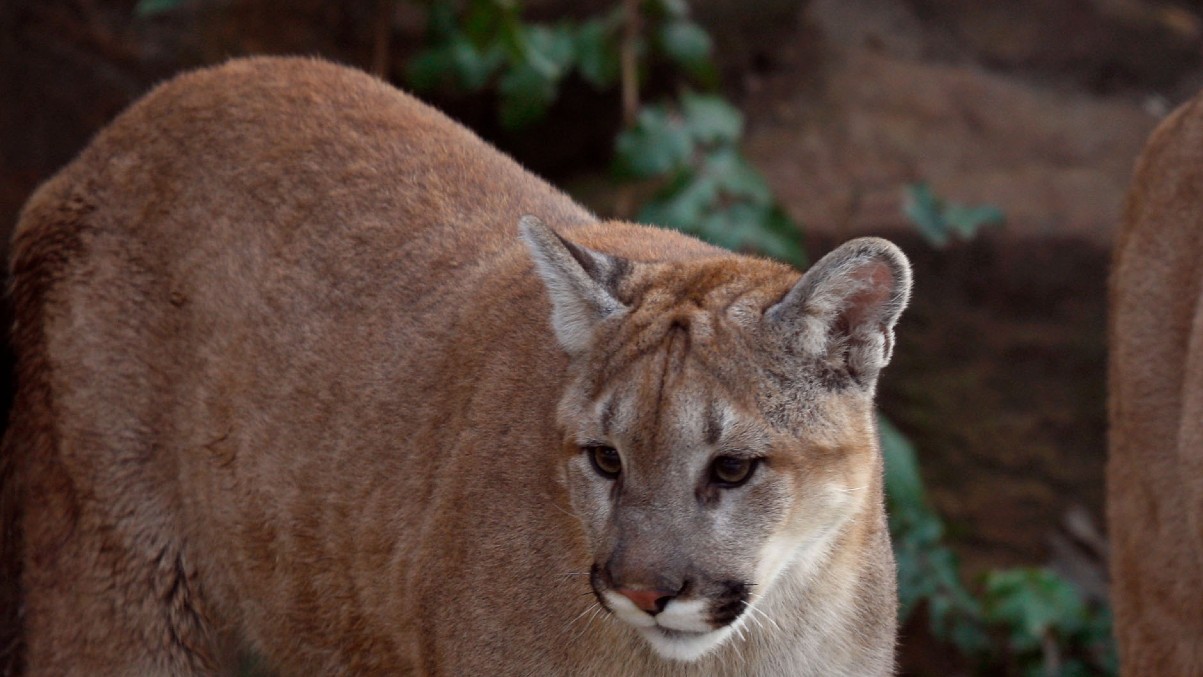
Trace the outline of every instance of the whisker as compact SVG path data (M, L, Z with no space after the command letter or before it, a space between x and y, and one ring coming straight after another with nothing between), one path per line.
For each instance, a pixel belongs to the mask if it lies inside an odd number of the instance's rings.
M754 624L757 631L760 632L764 632L764 626L754 614L750 613L747 616L748 622ZM750 612L754 611L745 601L745 610Z
M593 613L589 617L583 625L581 629L570 641L574 642L582 636L587 631L589 627L596 619L599 612L603 610L602 606L596 602L592 608Z
M601 606L595 601L594 604L587 608L579 614L566 624L562 631L562 632L566 632L570 627L591 611L595 610L595 607Z
M575 513L565 509L554 502L549 502L552 506L562 513L571 517L575 519L583 526L585 525L584 521L579 515Z
M772 617L762 610L746 602L745 603L745 607L750 613L758 615L758 617L763 619L772 625L779 632L784 633L784 631L776 621Z
M764 630L759 621L751 612L755 610L753 608L747 601L743 602L745 614L740 617L747 619L747 622L754 623L756 624L758 630Z

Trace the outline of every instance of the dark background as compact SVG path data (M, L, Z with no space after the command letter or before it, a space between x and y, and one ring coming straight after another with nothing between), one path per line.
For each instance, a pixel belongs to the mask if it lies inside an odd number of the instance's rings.
M899 352L882 385L882 408L919 448L925 480L969 576L997 566L1050 564L1094 596L1106 594L1102 514L1105 444L1105 295L1109 250L1135 156L1156 122L1203 85L1203 3L1135 0L694 0L694 14L716 39L725 90L747 116L746 152L800 224L813 259L845 237L872 233L896 238L916 263L915 301L899 328ZM7 242L22 203L35 186L72 158L100 127L151 86L181 70L256 52L315 54L366 68L382 63L393 82L402 82L402 64L420 47L425 13L404 1L383 15L377 0L197 1L158 16L137 17L131 0L3 0L0 6L0 241ZM495 121L494 102L480 96L436 99L436 103L604 215L630 215L606 168L621 115L618 97L569 83L545 122L521 132L504 131ZM923 179L949 201L997 204L1008 220L969 241L938 250L925 242L902 214L903 186ZM524 4L531 20L584 15L614 3L533 0ZM909 665L936 665L938 652L917 640L902 647ZM11 356L4 355L3 398L11 396ZM380 26L388 27L388 48L380 49Z

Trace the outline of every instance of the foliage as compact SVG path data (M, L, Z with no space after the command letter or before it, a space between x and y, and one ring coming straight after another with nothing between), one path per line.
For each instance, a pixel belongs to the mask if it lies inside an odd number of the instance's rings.
M660 188L638 214L639 220L672 227L732 250L758 252L805 268L806 261L797 226L777 202L762 175L745 159L740 148L744 130L743 115L720 95L699 93L686 87L674 101L642 107L631 126L619 134L616 144L615 168L619 176L630 179L658 181ZM646 3L659 20L656 43L696 86L714 87L717 71L712 59L712 42L707 33L688 18L688 6L681 0Z
M989 640L981 623L982 605L962 585L958 558L943 542L944 524L927 499L914 446L887 419L879 416L878 425L886 471L886 491L889 520L898 573L900 622L905 622L921 603L926 602L933 635L955 644L966 653L977 655L986 650Z
M560 84L573 72L601 91L617 83L620 69L620 34L624 14L621 6L606 14L573 24L567 21L552 25L520 22L520 3L513 0L470 0L464 12L457 12L455 3L434 1L428 3L428 47L410 60L406 71L408 83L420 92L439 88L471 92L493 87L500 95L499 113L502 124L513 130L541 120L558 95ZM688 17L688 6L682 1L662 0L644 3L644 11L656 27L653 41L639 40L634 49L644 55L649 50L675 64L699 82L714 83L716 71L709 58L711 47L709 35Z
M743 119L739 111L718 96L685 92L677 105L651 105L641 110L634 126L620 133L616 146L616 162L621 175L644 179L661 179L662 187L640 212L638 219L687 231L711 242L736 251L757 251L804 268L806 261L796 227L775 200L763 177L749 164L738 148L743 132Z
M990 205L967 206L954 203L948 203L936 196L926 181L906 186L903 212L931 245L938 247L944 247L953 235L965 240L972 239L981 227L987 225L1001 225L1005 219L1003 213L997 207Z
M914 446L884 417L878 420L886 471L886 489L890 528L897 562L901 621L905 621L925 602L933 635L952 644L975 663L994 665L1011 663L1026 677L1075 677L1079 675L1117 675L1118 667L1110 636L1110 617L1107 609L1087 604L1069 581L1046 569L1019 568L987 572L982 582L980 600L963 585L956 556L942 541L944 525L925 495Z
M608 87L616 81L618 56L616 32L620 15L616 13L574 25L565 21L556 25L528 24L519 21L520 3L504 0L470 0L462 14L449 2L428 2L427 47L409 61L406 68L407 81L418 91L428 91L439 88L471 92L493 87L499 93L499 117L506 128L520 128L541 119L557 97L561 82L574 71L598 88Z
M1084 602L1079 593L1068 581L1045 569L1013 569L988 572L984 580L984 620L1006 630L1006 649L1027 676L1034 677L1050 674L1069 676L1107 674L1118 674L1117 658L1111 640L1111 619L1107 609L1093 607Z
M743 115L719 95L699 93L685 87L675 101L641 107L636 114L634 124L620 134L616 142L616 172L625 179L658 181L659 190L639 214L639 219L679 229L731 249L757 252L804 266L806 262L796 226L776 202L763 177L745 160L739 147L743 132ZM552 26L519 21L519 3L500 0L472 0L461 14L448 2L429 3L429 46L407 64L407 81L418 90L446 89L471 92L493 87L500 96L499 112L503 125L513 130L540 120L558 95L560 85L573 71L599 90L615 85L619 75L623 8L574 24L565 22ZM637 37L633 47L646 64L658 58L679 68L687 84L707 88L718 81L709 34L689 18L688 5L680 0L653 0L641 3L642 18L651 28L652 40Z

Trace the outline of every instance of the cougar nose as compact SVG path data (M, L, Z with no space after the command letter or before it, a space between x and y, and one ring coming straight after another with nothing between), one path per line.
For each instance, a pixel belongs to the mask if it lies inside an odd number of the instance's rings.
M667 604L674 598L675 594L653 589L631 589L623 588L615 591L629 599L640 609L653 616L663 611Z

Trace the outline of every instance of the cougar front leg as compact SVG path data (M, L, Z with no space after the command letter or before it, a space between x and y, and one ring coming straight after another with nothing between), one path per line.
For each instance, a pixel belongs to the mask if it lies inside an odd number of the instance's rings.
M212 635L205 618L196 573L179 545L152 529L138 529L138 520L146 515L115 515L89 495L63 481L66 473L46 473L30 488L23 524L25 537L23 574L26 663L29 675L210 675L218 670Z

